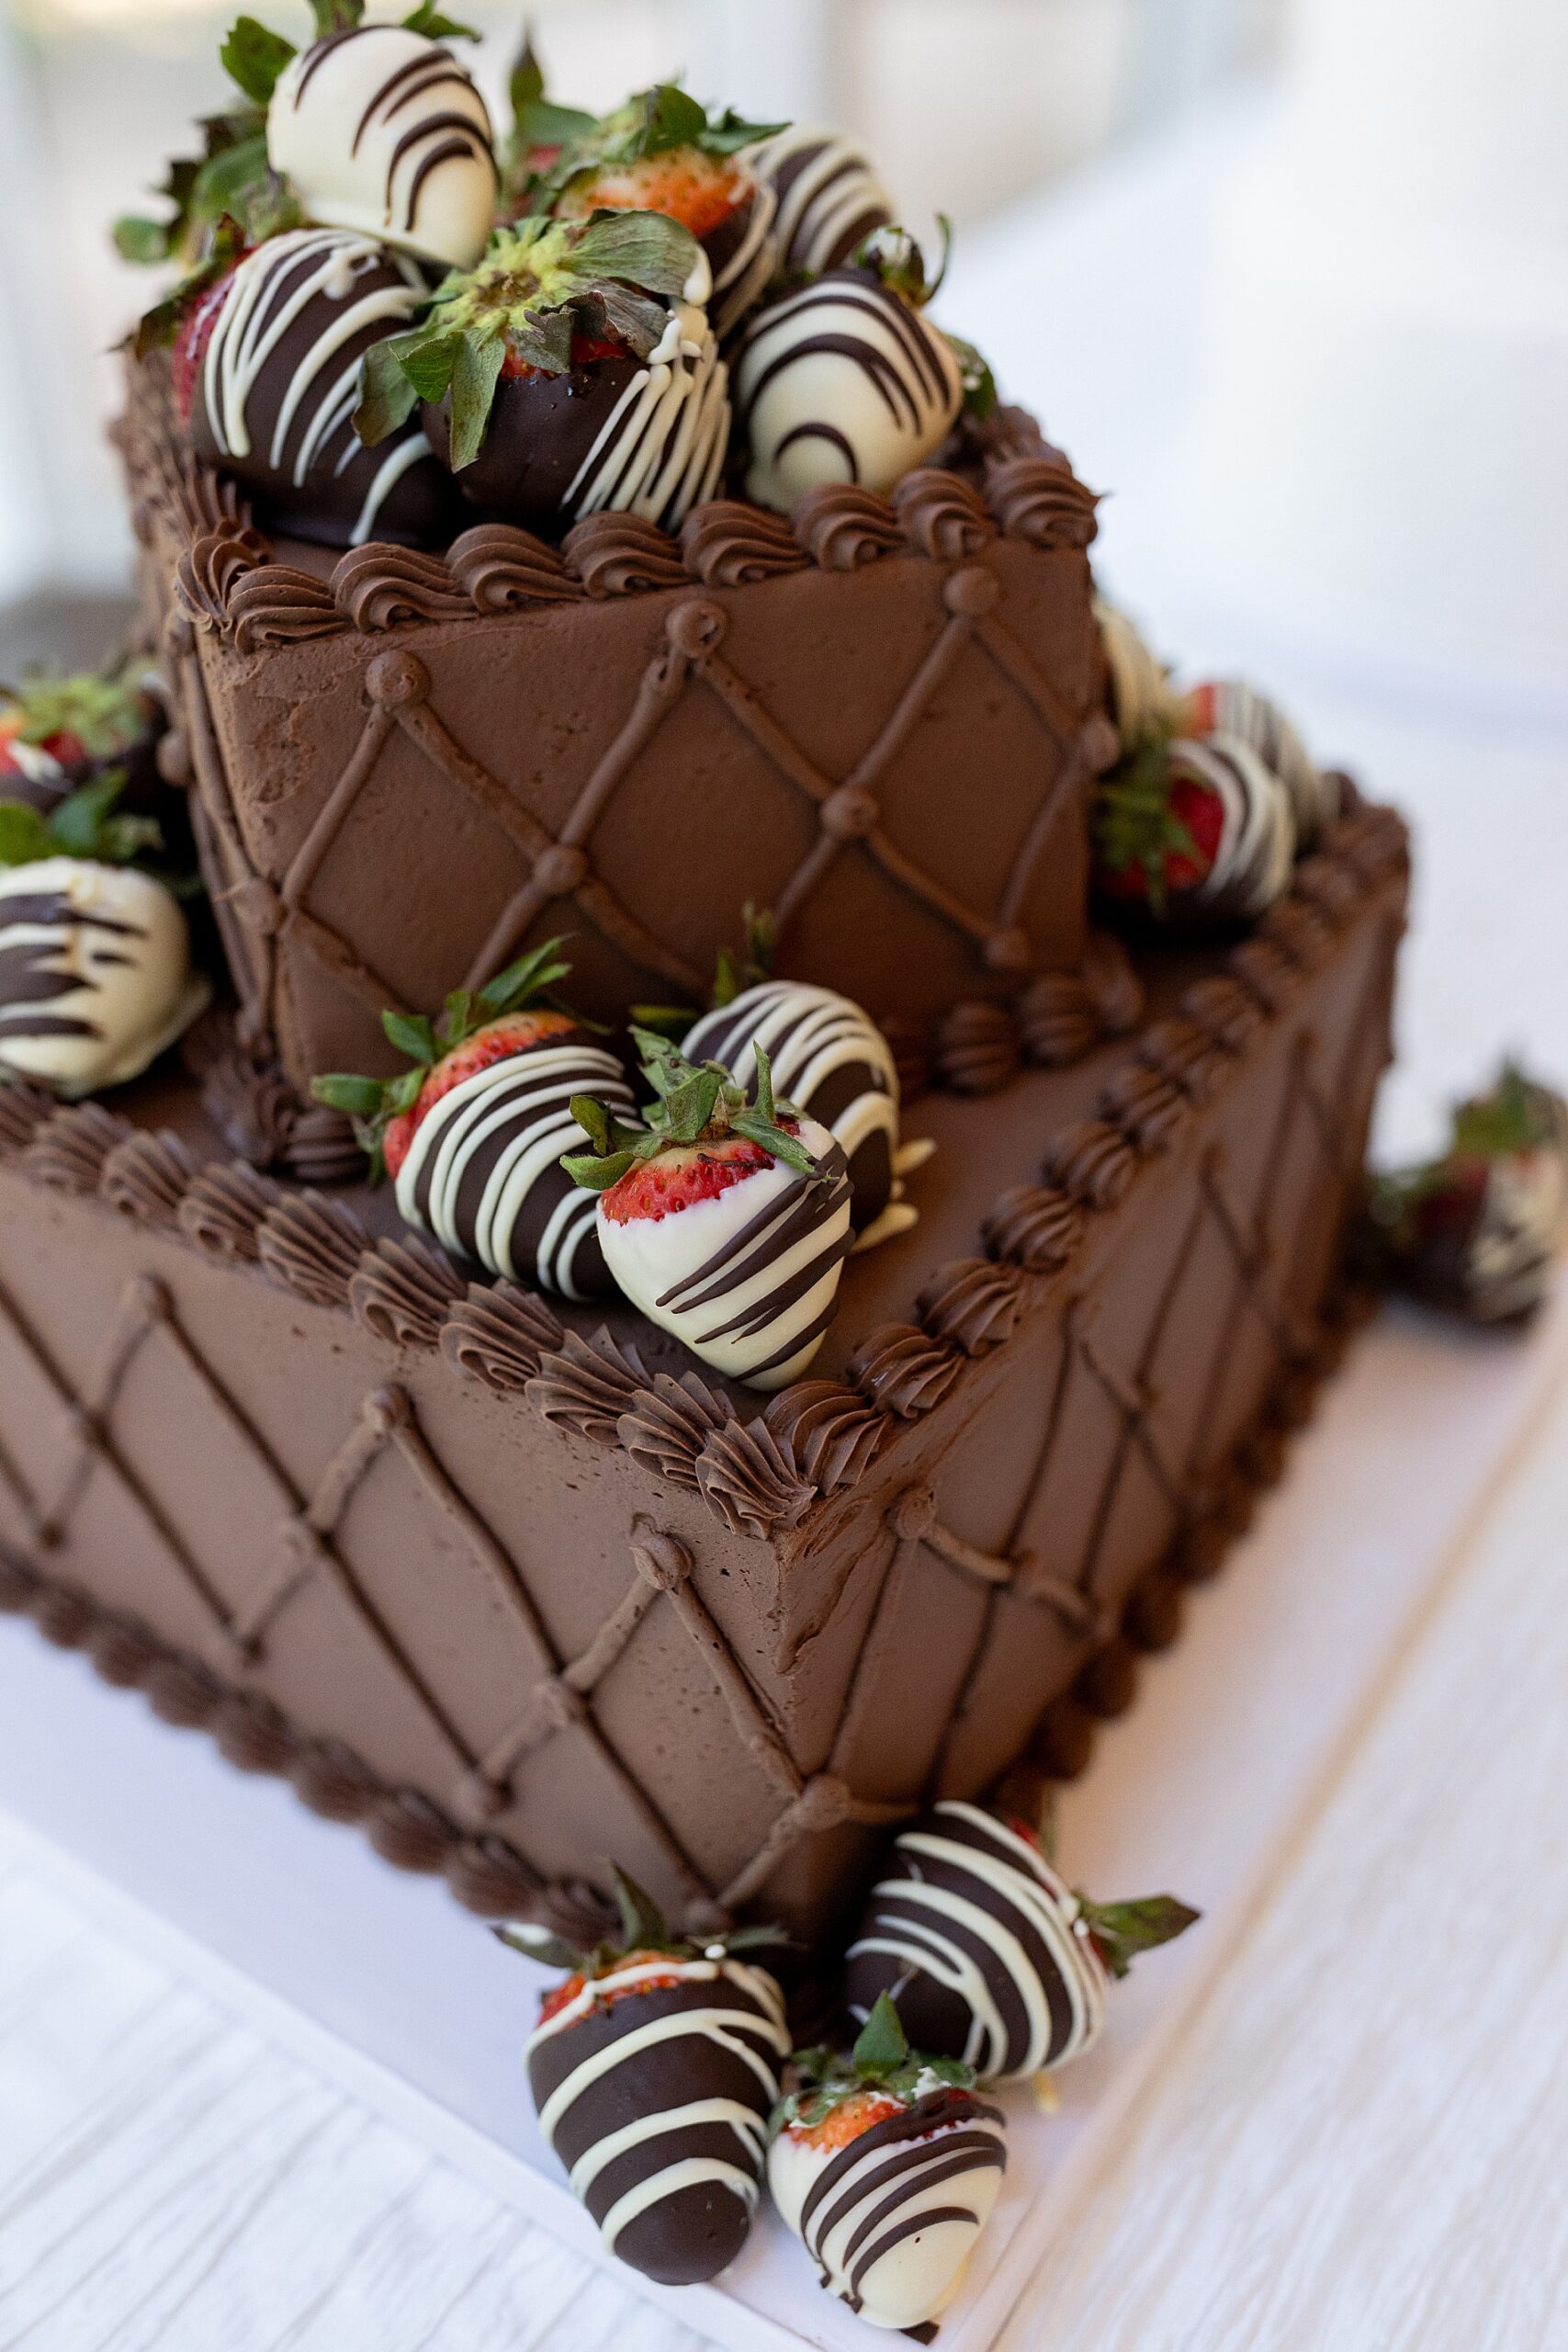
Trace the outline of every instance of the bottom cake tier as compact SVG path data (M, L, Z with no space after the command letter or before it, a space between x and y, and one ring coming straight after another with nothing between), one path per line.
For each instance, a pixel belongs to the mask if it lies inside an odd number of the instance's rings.
M179 1722L207 1726L241 1768L282 1772L318 1811L363 1823L389 1860L444 1872L466 1904L592 1933L612 1856L692 1928L749 1911L818 1940L856 1899L884 1834L931 1795L976 1795L1021 1758L1061 1776L1082 1767L1097 1720L1131 1702L1141 1653L1175 1638L1186 1586L1216 1567L1343 1340L1339 1256L1382 1065L1405 890L1404 830L1389 812L1358 807L1298 868L1292 894L1241 944L1151 956L1143 1027L1065 1070L1031 1070L984 1098L922 1100L906 1127L934 1138L914 1231L850 1263L837 1323L811 1375L761 1408L623 1306L604 1317L467 1277L397 1230L385 1195L311 1193L230 1159L190 1081L155 1078L104 1104L59 1111L23 1088L0 1091L0 1601Z

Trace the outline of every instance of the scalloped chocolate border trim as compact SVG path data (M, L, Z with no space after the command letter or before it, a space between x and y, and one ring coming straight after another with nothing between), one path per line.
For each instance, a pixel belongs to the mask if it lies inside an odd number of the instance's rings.
M1152 1023L1100 1091L1099 1114L1057 1135L1044 1152L1043 1182L1010 1188L991 1207L977 1236L983 1254L938 1267L918 1297L918 1324L884 1326L860 1343L846 1384L805 1380L780 1393L755 1419L740 1421L695 1371L663 1388L603 1329L589 1340L562 1324L546 1298L509 1284L468 1283L439 1250L412 1236L372 1243L346 1211L325 1196L267 1186L239 1160L227 1172L249 1190L229 1190L209 1236L213 1165L197 1173L175 1138L152 1136L95 1102L64 1108L26 1086L0 1090L0 1154L32 1182L106 1204L170 1237L239 1261L258 1260L268 1277L310 1305L351 1313L378 1339L439 1352L454 1374L521 1395L545 1419L591 1442L619 1447L649 1470L648 1431L656 1423L666 1438L657 1475L694 1487L726 1527L764 1540L799 1530L813 1508L842 1487L846 1458L868 1466L906 1423L944 1400L968 1363L1006 1344L1045 1285L1059 1280L1089 1240L1095 1218L1116 1208L1199 1103L1223 1085L1258 1026L1280 1015L1325 960L1353 915L1408 865L1408 832L1395 811L1360 804L1331 826L1321 848L1298 865L1291 889L1215 972L1187 989L1179 1014ZM682 1391L688 1406L672 1427L671 1387Z

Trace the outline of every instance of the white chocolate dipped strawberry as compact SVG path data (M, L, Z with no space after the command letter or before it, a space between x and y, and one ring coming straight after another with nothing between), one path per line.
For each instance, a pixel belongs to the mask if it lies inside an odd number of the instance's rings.
M924 2329L945 2310L958 2290L976 2240L996 2202L1007 2160L1002 2111L976 2095L973 2072L960 2064L911 2052L892 2002L881 1997L848 2060L823 2050L797 2053L791 2071L795 2086L775 2112L767 2167L770 2192L784 2220L816 2260L821 2285L872 2325L895 2330Z
M571 1113L593 1143L592 1154L567 1156L562 1164L577 1182L596 1193L599 1247L615 1281L635 1306L721 1373L761 1390L782 1387L806 1369L832 1317L844 1259L852 1244L851 1190L844 1155L825 1126L774 1102L768 1056L758 1047L753 1102L718 1065L694 1066L661 1037L636 1030L655 1099L643 1129L623 1125L606 1104L590 1097L573 1098Z

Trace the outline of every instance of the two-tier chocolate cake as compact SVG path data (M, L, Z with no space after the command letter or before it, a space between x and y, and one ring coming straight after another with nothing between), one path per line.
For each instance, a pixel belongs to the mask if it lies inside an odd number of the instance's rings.
M192 827L215 926L209 1012L145 832L109 806L30 817L0 894L0 1599L152 1702L485 1912L594 1944L610 1917L609 1856L696 1942L668 1968L735 1973L726 2001L773 2014L713 1939L739 1919L777 1920L821 1954L846 1932L893 1835L931 1805L1077 1771L1273 1478L1354 1314L1338 1272L1388 1031L1407 867L1403 824L1316 766L1270 703L1235 685L1179 693L1092 588L1096 499L1021 411L998 408L982 360L932 324L926 272L863 155L837 135L739 123L664 89L601 121L546 104L529 60L506 148L447 44L322 0L323 39L299 56L251 22L224 52L245 94L167 225L121 230L190 270L141 337L120 434L141 556L141 641L167 687L161 776ZM893 2249L873 2290L817 2232L836 2291L909 2315ZM887 2115L927 2111L881 2025ZM691 2250L648 2254L657 2276L706 2276Z

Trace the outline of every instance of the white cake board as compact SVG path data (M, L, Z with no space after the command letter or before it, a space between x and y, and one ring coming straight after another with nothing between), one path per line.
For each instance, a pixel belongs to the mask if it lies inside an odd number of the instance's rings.
M1388 1314L1359 1344L1256 1527L1216 1585L1195 1600L1180 1645L1146 1670L1134 1711L1103 1737L1091 1774L1063 1804L1062 1858L1070 1874L1106 1896L1174 1889L1203 1907L1203 1923L1118 1988L1105 2041L1059 2079L1060 2110L1046 2116L1026 2090L1008 2095L1013 2154L1002 2200L941 2340L944 2352L983 2352L1094 2182L1124 2118L1196 2002L1223 1983L1226 1961L1321 1804L1396 1663L1435 1609L1492 1497L1568 1370L1568 1299L1524 1342L1455 1333L1405 1314ZM167 1730L141 1702L106 1690L80 1657L51 1651L27 1624L0 1621L0 1837L114 1934L151 1951L291 2052L570 2243L597 2256L598 2240L534 2131L518 2056L541 1977L463 1914L439 1885L382 1865L359 1836L315 1820L279 1781L242 1777L200 1736ZM722 2284L650 2295L732 2352L863 2351L878 2338L817 2290L806 2257L770 2216Z

